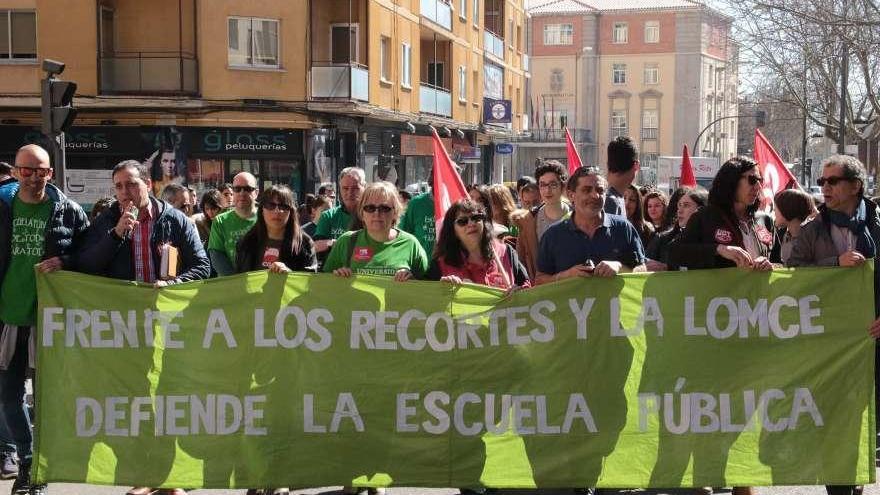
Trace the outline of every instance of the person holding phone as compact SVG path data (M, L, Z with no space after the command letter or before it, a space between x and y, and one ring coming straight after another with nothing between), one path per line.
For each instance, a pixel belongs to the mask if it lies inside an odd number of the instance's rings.
M541 239L538 252L536 284L551 283L565 278L594 276L612 277L621 272L644 271L645 255L638 232L622 215L606 213L604 209L607 183L596 168L580 167L572 175L566 185L566 191L575 210L570 217L549 227Z

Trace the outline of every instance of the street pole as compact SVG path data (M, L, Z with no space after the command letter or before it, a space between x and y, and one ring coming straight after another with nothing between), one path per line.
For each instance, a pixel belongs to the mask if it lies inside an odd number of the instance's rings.
M806 58L804 58L803 85L803 92L802 111L803 115L802 132L802 181L802 185L808 185L811 177L811 172L807 167L806 155L807 147L807 129L808 125L807 118L807 69Z

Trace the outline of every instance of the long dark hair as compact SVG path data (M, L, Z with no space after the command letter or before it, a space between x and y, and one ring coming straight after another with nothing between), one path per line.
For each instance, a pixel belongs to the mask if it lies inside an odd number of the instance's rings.
M462 255L464 249L455 232L455 220L461 213L469 215L482 214L486 217L483 223L483 231L480 241L480 252L485 260L492 260L492 219L484 206L469 199L463 199L452 204L445 214L440 233L434 248L433 259L437 260L441 259L446 263L452 266L459 267L463 266L465 260Z
M241 245L255 245L261 247L266 246L269 239L262 206L266 202L273 202L290 206L290 214L285 229L282 246L291 246L291 252L298 253L302 247L302 233L299 223L293 193L288 187L281 185L274 185L264 190L260 196L256 223L243 237L240 241Z
M644 233L653 231L653 225L645 219L645 215L642 206L643 201L642 196L639 190L636 186L631 184L626 188L630 193L635 195L636 203L636 208L632 217L627 218L630 222L640 233Z
M739 156L730 159L723 164L713 180L708 199L708 204L717 207L727 214L731 220L736 220L736 215L734 211L734 206L740 178L747 172L758 168L758 164L750 158ZM760 194L755 202L747 207L747 216L752 217L760 205Z

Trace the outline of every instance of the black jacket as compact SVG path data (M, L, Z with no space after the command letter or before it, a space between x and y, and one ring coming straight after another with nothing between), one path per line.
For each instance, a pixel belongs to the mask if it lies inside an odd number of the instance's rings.
M150 197L155 217L151 240L154 270L158 273L161 261L159 247L164 244L169 243L178 249L180 263L179 276L168 283L178 283L208 278L210 274L210 263L199 237L194 223L181 212L166 202ZM135 269L131 254L131 241L117 236L114 230L122 214L118 203L114 201L95 221L89 229L85 247L78 254L77 269L83 272L122 280L135 280Z
M87 215L79 205L65 196L56 186L49 183L46 187L46 193L53 205L46 227L43 260L57 256L61 259L63 268L68 270L75 269L75 258L74 253L83 246L89 223ZM0 187L0 284L3 281L11 260L12 215L13 215L12 202L18 191L19 183L13 182Z
M654 236L647 245L646 250L646 257L653 260L661 262L668 265L670 247L675 240L679 238L683 231L677 224L675 226Z
M306 271L313 272L317 271L317 261L314 243L307 234L301 233L302 237L300 249L294 253L292 239L285 239L282 244L278 261L283 262L291 271ZM262 259L264 247L259 245L257 237L249 232L239 242L236 253L236 269L238 273L261 270L265 269L262 265Z
M736 222L716 206L708 205L693 214L681 236L670 245L668 266L671 271L683 267L694 269L702 269L736 267L735 263L717 254L717 247L722 244L744 248L743 236ZM749 234L754 238L758 247L760 256L769 257L774 241L774 231L768 223L768 216L756 215L750 222Z

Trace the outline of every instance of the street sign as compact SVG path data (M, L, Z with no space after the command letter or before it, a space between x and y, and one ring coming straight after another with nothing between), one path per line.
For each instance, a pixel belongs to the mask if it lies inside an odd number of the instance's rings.
M498 143L495 147L495 152L498 154L511 154L513 151L513 145L509 143Z

